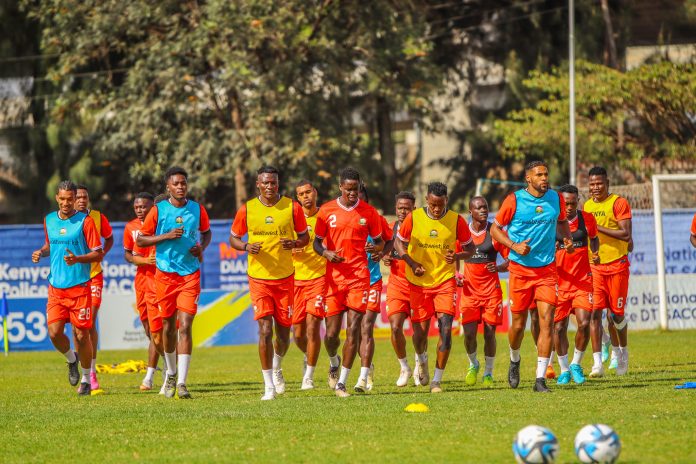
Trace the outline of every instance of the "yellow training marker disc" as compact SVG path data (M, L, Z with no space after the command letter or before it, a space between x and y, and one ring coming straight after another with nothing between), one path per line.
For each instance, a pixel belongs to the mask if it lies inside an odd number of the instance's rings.
M93 390L91 391L91 395L94 396L98 395L103 394L105 393L103 389L96 389L98 390Z
M422 413L429 412L429 407L422 403L410 403L405 409L406 412L415 412Z

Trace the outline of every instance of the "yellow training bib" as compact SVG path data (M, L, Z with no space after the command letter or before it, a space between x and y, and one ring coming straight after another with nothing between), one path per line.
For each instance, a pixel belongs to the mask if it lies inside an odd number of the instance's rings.
M412 212L413 227L408 249L409 256L425 268L425 274L419 277L414 274L410 266L406 266L406 276L408 281L416 285L424 287L434 287L454 277L455 273L455 264L446 264L445 257L447 251L456 247L456 231L458 219L458 214L448 210L441 219L436 220L429 217L426 212L425 208L420 208Z
M313 247L313 243L315 238L315 234L314 230L316 225L317 217L316 213L310 217L306 217L308 227L309 241L308 245L301 249L294 250L293 255L295 274L295 280L304 281L312 280L326 275L326 259L314 252Z
M94 210L90 210L89 215L93 220L95 224L101 242L102 231L101 228L101 212ZM102 272L101 261L91 263L90 279L96 276Z
M283 249L280 240L282 238L295 239L292 199L283 196L274 206L265 206L257 197L246 203L248 238L249 243L262 242L261 251L257 255L248 254L248 275L254 278L268 280L279 280L288 277L294 273L292 251Z
M591 199L584 203L584 210L594 216L598 225L610 229L619 230L618 223L614 213L614 205L619 196L615 194L610 194L603 202L596 202ZM599 232L598 235L600 243L599 251L600 261L603 264L610 263L628 255L628 242L620 240Z

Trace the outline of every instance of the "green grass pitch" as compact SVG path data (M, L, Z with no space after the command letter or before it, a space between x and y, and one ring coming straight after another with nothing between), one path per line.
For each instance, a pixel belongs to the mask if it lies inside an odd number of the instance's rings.
M65 363L58 353L13 353L0 361L0 462L285 462L512 462L511 441L517 430L532 423L549 427L561 442L558 462L577 462L572 448L576 432L587 423L605 423L615 428L624 444L620 462L696 463L696 390L674 390L674 384L696 379L696 332L631 332L630 372L625 378L609 376L580 386L558 387L550 380L551 395L534 394L531 389L536 361L530 334L523 343L522 382L517 390L508 389L506 379L508 362L506 338L499 336L499 356L495 372L496 386L491 390L463 385L467 363L462 339L457 339L443 382L444 394L432 395L421 387L394 387L399 367L388 340L378 340L375 359L377 384L373 393L337 399L326 385L326 357L323 351L315 378L318 388L311 392L300 392L301 356L293 345L283 365L289 391L274 402L261 402L262 380L255 346L194 349L189 381L193 401L167 400L153 392L142 393L137 389L143 374L100 375L105 394L81 399L68 384ZM99 362L108 363L145 358L145 352L111 352L101 352ZM429 405L429 413L405 413L404 408L415 401ZM357 363L348 381L351 388L358 376ZM431 339L429 351L432 373L435 345ZM582 362L587 372L591 363L591 354ZM409 361L412 365L413 351L409 346ZM158 373L156 387L162 383Z

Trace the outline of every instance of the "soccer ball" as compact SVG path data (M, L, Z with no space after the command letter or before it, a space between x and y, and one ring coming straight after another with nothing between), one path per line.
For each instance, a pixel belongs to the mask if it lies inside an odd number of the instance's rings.
M581 462L586 463L605 463L610 464L616 462L620 454L621 448L621 444L618 434L610 427L603 424L592 424L584 426L577 434L575 440L575 452Z
M556 436L547 428L535 425L530 425L520 430L516 435L514 439L512 448L516 461L521 464L553 464L559 451L559 445Z

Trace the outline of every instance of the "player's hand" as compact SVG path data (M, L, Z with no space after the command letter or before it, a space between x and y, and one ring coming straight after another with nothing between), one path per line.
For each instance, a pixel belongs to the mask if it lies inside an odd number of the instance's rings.
M371 253L370 257L372 261L377 262L381 261L384 256L385 255L381 252Z
M364 249L365 249L366 253L370 254L374 253L375 249L375 246L373 242L366 242Z
M284 250L292 250L296 247L295 246L296 241L292 239L286 238L280 238L281 245Z
M634 245L633 239L632 236L628 242L628 247L627 251L629 252L633 252L634 246Z
M177 239L183 236L184 231L183 227L179 227L171 230L167 233L166 234L166 238L171 240L176 239Z
M260 242L256 242L252 243L247 243L246 249L249 254L253 254L254 255L259 253L262 248L262 243Z
M568 254L571 254L575 252L573 241L571 238L567 237L563 239L565 249Z
M202 247L197 243L189 249L190 254L197 258L201 258L203 251Z
M325 250L323 254L324 257L330 262L337 263L344 262L345 258L341 256L337 253L333 251L329 250Z
M592 263L596 265L600 264L600 258L599 253L593 253L591 259Z
M423 276L425 273L425 268L420 264L416 262L415 261L411 267L414 274L419 277Z
M32 254L32 262L37 263L40 261L42 254L42 252L40 248L39 250L35 250Z
M527 239L523 241L518 243L514 243L511 248L514 251L518 254L522 256L524 256L528 254L531 250L531 248L528 244L531 240L532 239Z
M392 263L392 256L391 254L387 254L382 258L384 263L387 267L390 267Z
M497 264L494 262L490 262L486 263L486 270L491 273L495 273L498 272Z
M64 260L67 265L71 266L78 262L77 261L77 257L68 249L66 249L66 255L64 256Z
M447 264L453 264L456 260L455 253L454 249L448 249L445 255L445 260Z
M150 265L152 265L156 264L156 257L155 255L151 255L144 258L145 262L145 264Z
M464 285L464 280L465 280L463 275L459 273L456 273L455 276L456 285L459 287L463 287Z

